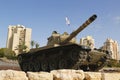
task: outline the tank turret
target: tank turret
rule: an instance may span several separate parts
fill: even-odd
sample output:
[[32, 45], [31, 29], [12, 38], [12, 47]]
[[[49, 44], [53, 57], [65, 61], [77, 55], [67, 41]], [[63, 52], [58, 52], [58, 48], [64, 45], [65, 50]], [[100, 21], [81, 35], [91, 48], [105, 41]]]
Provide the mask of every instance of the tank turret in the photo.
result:
[[[47, 46], [56, 46], [56, 45], [60, 46], [61, 44], [60, 43], [62, 42], [70, 36], [67, 32], [62, 33], [64, 34], [60, 34], [56, 31], [53, 31], [52, 34], [48, 39], [48, 40]], [[76, 43], [76, 38], [74, 37], [69, 41], [67, 42], [71, 43]]]
[[[108, 52], [100, 50], [94, 49], [93, 50], [88, 47], [89, 46], [85, 46], [78, 44], [76, 44], [76, 38], [75, 40], [76, 35], [89, 25], [89, 24], [95, 20], [97, 16], [95, 15], [93, 15], [84, 23], [77, 29], [69, 35], [69, 34], [65, 32], [65, 33], [61, 35], [55, 31], [53, 32], [51, 37], [48, 38], [48, 41], [47, 46], [42, 47], [37, 49], [33, 49], [29, 52], [27, 53], [23, 53], [18, 55], [18, 61], [21, 68], [21, 70], [26, 71], [24, 72], [31, 71], [36, 71], [34, 72], [43, 71], [49, 71], [59, 69], [81, 69], [85, 71], [97, 71], [102, 68], [103, 68], [106, 63], [108, 58], [107, 59]], [[60, 46], [54, 46], [52, 45], [57, 45], [56, 44]]]

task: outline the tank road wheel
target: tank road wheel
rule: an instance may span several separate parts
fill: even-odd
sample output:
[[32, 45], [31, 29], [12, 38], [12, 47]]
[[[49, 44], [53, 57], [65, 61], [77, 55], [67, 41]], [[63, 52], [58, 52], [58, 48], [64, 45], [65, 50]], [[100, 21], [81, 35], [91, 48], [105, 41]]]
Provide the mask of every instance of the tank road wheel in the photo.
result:
[[24, 65], [23, 63], [21, 69], [26, 72], [28, 71], [28, 63], [24, 63]]
[[36, 72], [40, 71], [40, 66], [39, 62], [35, 62], [37, 63], [34, 63], [34, 71]]
[[48, 71], [48, 62], [46, 61], [42, 61], [41, 63], [41, 67], [42, 71]]
[[65, 59], [61, 59], [58, 64], [59, 69], [63, 69], [67, 68], [67, 61]]
[[50, 61], [49, 64], [49, 69], [52, 70], [57, 69], [57, 65], [56, 61]]
[[32, 63], [29, 63], [28, 70], [30, 71], [34, 71], [34, 67]]
[[85, 65], [83, 65], [78, 68], [81, 69], [84, 71], [89, 71], [89, 66]]

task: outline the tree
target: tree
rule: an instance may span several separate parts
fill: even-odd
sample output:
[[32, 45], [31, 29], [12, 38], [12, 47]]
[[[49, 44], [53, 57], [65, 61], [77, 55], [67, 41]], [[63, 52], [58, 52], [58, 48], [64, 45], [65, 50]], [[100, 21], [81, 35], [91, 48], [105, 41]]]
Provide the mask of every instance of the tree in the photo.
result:
[[39, 44], [37, 43], [35, 44], [36, 48], [39, 48]]
[[109, 67], [120, 67], [120, 62], [119, 61], [114, 59], [110, 59], [106, 66]]
[[4, 48], [1, 48], [0, 51], [0, 57], [4, 57]]
[[31, 48], [36, 47], [34, 48], [39, 48], [40, 45], [36, 42], [33, 40], [31, 42]]
[[17, 51], [18, 49], [20, 54], [21, 53], [26, 52], [27, 46], [26, 47], [25, 42], [23, 42], [23, 43], [17, 46]]
[[15, 52], [10, 49], [6, 48], [1, 48], [0, 51], [0, 57], [5, 57], [9, 59], [16, 59]]
[[33, 39], [31, 42], [31, 47], [33, 48], [35, 44], [35, 41]]

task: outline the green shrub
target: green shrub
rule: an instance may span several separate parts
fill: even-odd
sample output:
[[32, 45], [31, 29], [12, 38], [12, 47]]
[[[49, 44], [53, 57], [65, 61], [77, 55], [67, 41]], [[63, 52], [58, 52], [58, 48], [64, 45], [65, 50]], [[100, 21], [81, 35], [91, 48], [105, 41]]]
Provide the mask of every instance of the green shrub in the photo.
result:
[[112, 59], [111, 59], [106, 66], [107, 67], [120, 67], [120, 62], [116, 60]]
[[0, 50], [0, 57], [4, 57], [4, 49], [2, 47]]
[[0, 57], [5, 57], [9, 59], [17, 59], [15, 55], [15, 52], [10, 49], [6, 48], [1, 48], [0, 51]]

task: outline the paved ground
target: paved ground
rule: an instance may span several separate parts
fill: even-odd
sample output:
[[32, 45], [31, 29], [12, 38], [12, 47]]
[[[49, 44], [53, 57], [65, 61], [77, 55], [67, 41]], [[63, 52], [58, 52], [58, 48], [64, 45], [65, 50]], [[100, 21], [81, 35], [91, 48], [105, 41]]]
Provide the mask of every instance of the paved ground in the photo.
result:
[[5, 70], [9, 69], [16, 70], [20, 70], [20, 69], [19, 65], [17, 61], [7, 60], [0, 59], [0, 70]]
[[110, 72], [108, 73], [119, 72], [120, 74], [120, 68], [104, 68], [100, 71], [103, 72]]

